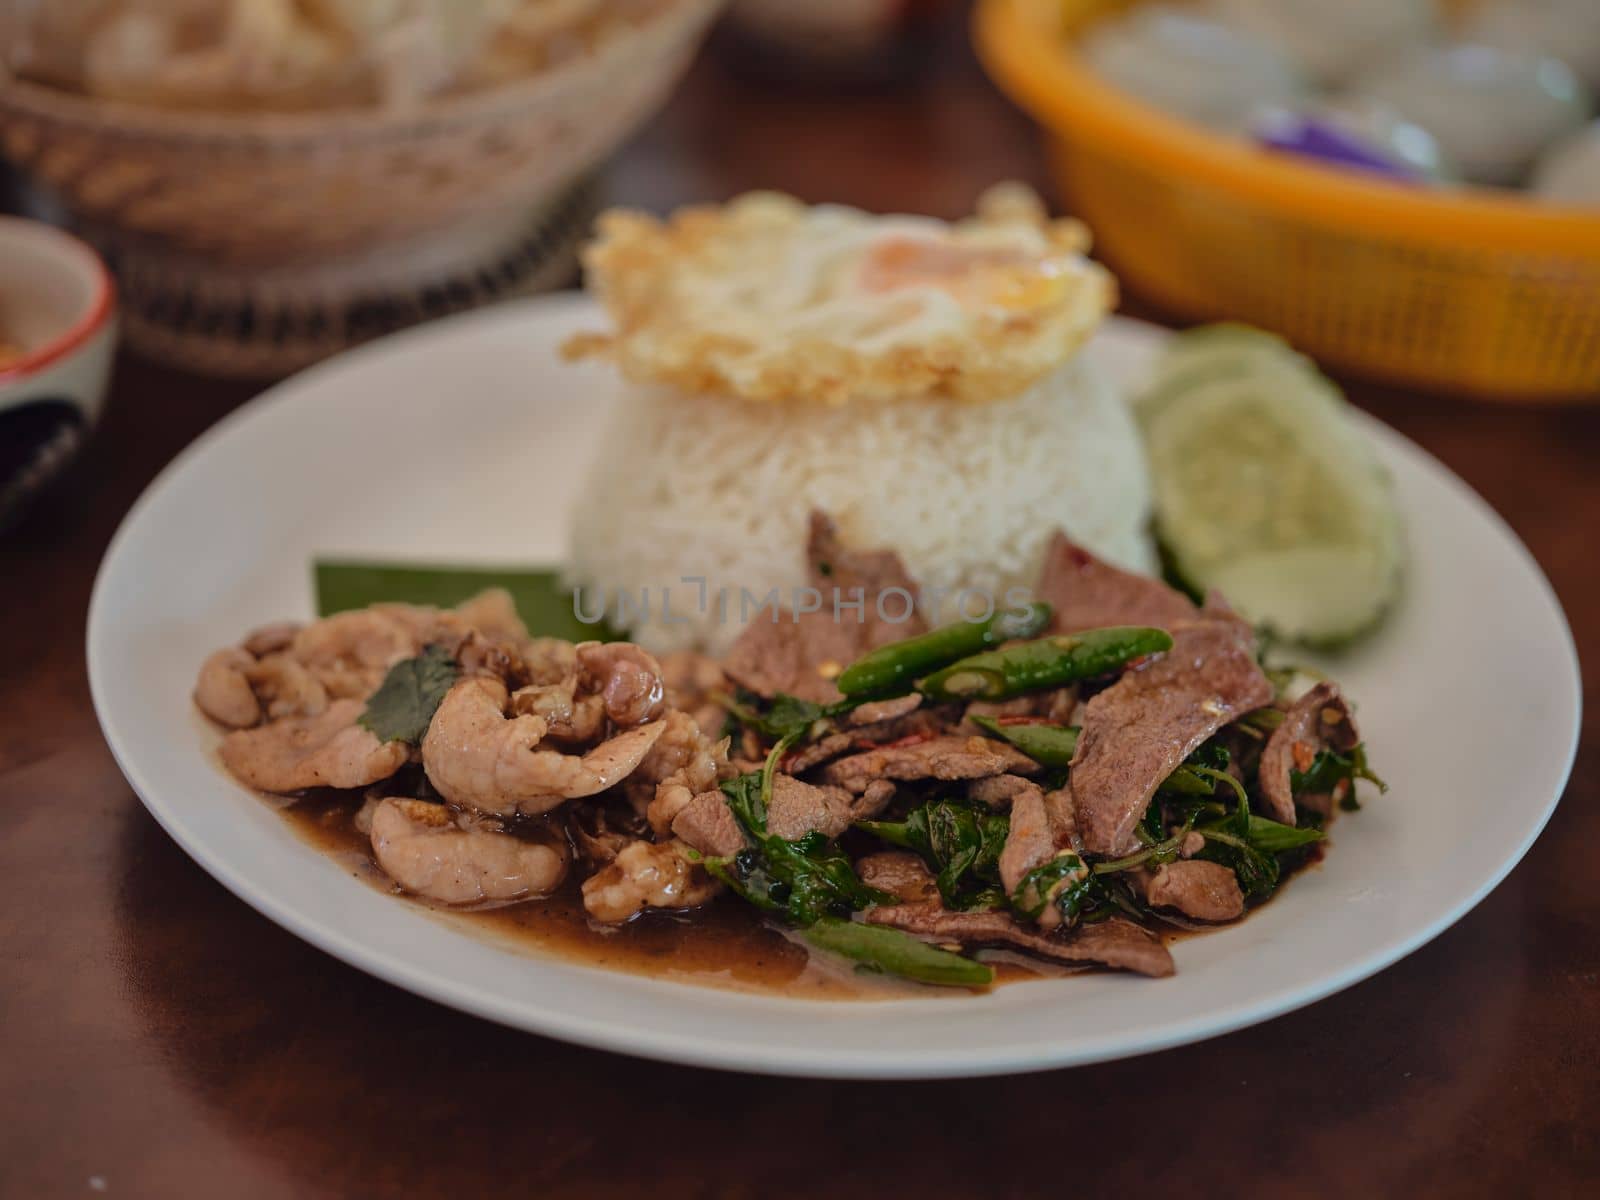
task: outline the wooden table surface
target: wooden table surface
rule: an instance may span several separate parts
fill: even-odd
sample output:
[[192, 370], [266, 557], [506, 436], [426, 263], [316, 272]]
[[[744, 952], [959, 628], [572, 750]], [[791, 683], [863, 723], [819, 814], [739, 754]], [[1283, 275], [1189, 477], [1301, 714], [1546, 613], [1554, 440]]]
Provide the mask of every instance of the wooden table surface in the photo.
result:
[[[65, 490], [0, 541], [5, 597], [0, 644], [0, 1196], [253, 1197], [367, 1195], [697, 1196], [1098, 1195], [1126, 1183], [1149, 1195], [1600, 1195], [1600, 717], [1591, 705], [1573, 784], [1549, 827], [1509, 880], [1449, 932], [1381, 975], [1299, 1012], [1204, 1044], [1093, 1068], [966, 1082], [851, 1084], [734, 1076], [635, 1061], [519, 1034], [447, 1010], [366, 977], [285, 933], [213, 883], [147, 816], [102, 743], [90, 705], [82, 648], [86, 606], [97, 563], [117, 523], [153, 474], [198, 433], [247, 398], [251, 388], [190, 377], [123, 358], [103, 428]], [[658, 208], [762, 185], [872, 207], [960, 214], [984, 183], [1006, 176], [1043, 181], [1033, 132], [982, 81], [953, 24], [937, 73], [923, 89], [877, 96], [801, 97], [738, 84], [705, 59], [671, 108], [627, 148], [608, 175], [612, 198]], [[1554, 581], [1587, 662], [1599, 661], [1600, 412], [1479, 407], [1352, 386], [1353, 398], [1441, 457], [1506, 517]], [[1465, 753], [1516, 753], [1516, 747], [1462, 747]]]

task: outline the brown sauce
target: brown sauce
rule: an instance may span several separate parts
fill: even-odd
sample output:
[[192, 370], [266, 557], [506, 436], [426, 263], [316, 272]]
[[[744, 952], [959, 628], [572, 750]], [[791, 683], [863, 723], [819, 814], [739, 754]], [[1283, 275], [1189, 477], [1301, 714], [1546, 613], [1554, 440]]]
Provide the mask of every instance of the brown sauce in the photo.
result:
[[[581, 901], [581, 877], [574, 871], [558, 891], [547, 897], [479, 909], [453, 909], [413, 897], [397, 888], [373, 861], [368, 837], [355, 828], [354, 818], [361, 801], [349, 793], [330, 790], [295, 798], [261, 795], [305, 842], [345, 864], [357, 877], [401, 902], [417, 905], [461, 931], [533, 957], [555, 957], [583, 965], [710, 987], [804, 999], [865, 1000], [968, 995], [965, 989], [931, 987], [858, 970], [825, 954], [813, 954], [800, 942], [747, 905], [723, 897], [691, 913], [649, 912], [619, 928], [590, 921]], [[1008, 950], [990, 949], [977, 955], [994, 970], [994, 986], [1100, 969], [1047, 963]], [[1157, 932], [1168, 945], [1232, 926], [1181, 922], [1174, 918]], [[1328, 846], [1323, 842], [1284, 875], [1273, 897], [1279, 896], [1295, 876], [1321, 867]]]
[[[853, 970], [825, 955], [815, 955], [744, 904], [722, 898], [690, 914], [648, 913], [619, 928], [592, 923], [583, 907], [576, 873], [552, 896], [502, 906], [468, 911], [446, 909], [401, 893], [373, 862], [368, 838], [353, 826], [357, 803], [344, 793], [310, 794], [279, 809], [300, 838], [349, 866], [354, 874], [400, 901], [423, 906], [453, 926], [506, 947], [536, 956], [553, 956], [584, 965], [706, 986], [808, 999], [861, 1000], [968, 994], [961, 989], [934, 988]], [[1052, 967], [1002, 953], [984, 955], [999, 984], [1063, 974]]]

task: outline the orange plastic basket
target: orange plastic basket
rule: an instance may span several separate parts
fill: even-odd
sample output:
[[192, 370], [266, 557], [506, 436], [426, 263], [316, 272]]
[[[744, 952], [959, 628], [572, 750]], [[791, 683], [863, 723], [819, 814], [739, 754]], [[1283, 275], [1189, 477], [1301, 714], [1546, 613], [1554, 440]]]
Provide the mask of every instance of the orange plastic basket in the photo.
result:
[[980, 0], [974, 24], [980, 55], [999, 84], [1050, 131], [1056, 174], [1066, 202], [1094, 229], [1099, 252], [1133, 289], [1164, 306], [1197, 319], [1230, 318], [1273, 329], [1325, 363], [1391, 381], [1501, 400], [1600, 400], [1600, 215], [1588, 210], [1552, 206], [1489, 190], [1434, 191], [1397, 185], [1259, 149], [1168, 116], [1098, 80], [1073, 50], [1084, 28], [1128, 0]]

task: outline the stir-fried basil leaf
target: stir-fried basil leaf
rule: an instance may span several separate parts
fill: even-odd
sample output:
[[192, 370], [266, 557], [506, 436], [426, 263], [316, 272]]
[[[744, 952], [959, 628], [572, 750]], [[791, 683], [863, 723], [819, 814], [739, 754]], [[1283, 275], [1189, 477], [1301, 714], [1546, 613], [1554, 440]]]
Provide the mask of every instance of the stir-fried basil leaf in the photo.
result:
[[1346, 755], [1327, 748], [1319, 752], [1306, 771], [1290, 770], [1290, 791], [1295, 795], [1335, 795], [1345, 810], [1352, 811], [1359, 809], [1355, 788], [1356, 779], [1365, 780], [1375, 785], [1381, 793], [1387, 792], [1387, 784], [1369, 768], [1364, 745], [1358, 745]]
[[762, 771], [748, 773], [723, 782], [720, 786], [726, 802], [743, 828], [751, 833], [764, 835], [766, 830], [767, 814], [765, 798], [762, 794]]
[[1214, 808], [1211, 804], [1200, 803], [1187, 805], [1174, 832], [1160, 840], [1149, 840], [1149, 835], [1142, 825], [1138, 831], [1142, 839], [1146, 839], [1146, 847], [1123, 858], [1099, 861], [1092, 868], [1096, 876], [1104, 877], [1139, 867], [1156, 867], [1172, 861], [1179, 857], [1183, 844], [1199, 815]]
[[1231, 763], [1232, 755], [1226, 746], [1214, 738], [1194, 750], [1185, 760], [1159, 787], [1157, 796], [1148, 807], [1136, 831], [1142, 843], [1153, 845], [1164, 840], [1163, 801], [1170, 807], [1190, 804], [1213, 797], [1220, 783], [1227, 782], [1236, 792], [1240, 786], [1232, 777], [1222, 778]]
[[383, 682], [368, 700], [358, 724], [372, 732], [381, 742], [402, 741], [412, 745], [420, 743], [445, 695], [459, 676], [459, 668], [452, 654], [442, 646], [430, 645], [417, 657], [401, 661], [390, 668]]
[[828, 710], [822, 705], [779, 693], [757, 724], [761, 732], [771, 737], [782, 738], [805, 734], [816, 722], [825, 718]]
[[938, 948], [899, 930], [822, 916], [802, 934], [813, 945], [854, 960], [863, 968], [926, 983], [953, 986], [982, 987], [993, 982], [993, 969], [984, 964]]
[[[1253, 815], [1246, 785], [1229, 770], [1233, 755], [1216, 737], [1200, 746], [1164, 781], [1135, 830], [1142, 848], [1122, 858], [1095, 862], [1091, 871], [1102, 887], [1101, 909], [1114, 898], [1106, 891], [1118, 875], [1137, 867], [1152, 869], [1177, 859], [1192, 829], [1206, 839], [1197, 856], [1228, 866], [1237, 875], [1242, 893], [1249, 899], [1262, 899], [1275, 889], [1286, 865], [1293, 865], [1300, 851], [1323, 838], [1320, 829], [1305, 822], [1295, 827]], [[1357, 764], [1365, 771], [1365, 759], [1359, 748], [1342, 763], [1325, 764], [1321, 755], [1306, 776], [1295, 775], [1297, 791], [1303, 778], [1321, 784], [1347, 776], [1338, 773]]]
[[1323, 840], [1324, 836], [1320, 829], [1292, 826], [1251, 814], [1249, 821], [1248, 841], [1255, 849], [1268, 853], [1280, 853], [1302, 847]]
[[1238, 804], [1231, 819], [1231, 825], [1236, 834], [1248, 842], [1250, 835], [1250, 823], [1252, 819], [1249, 796], [1243, 784], [1226, 770], [1214, 769], [1207, 767], [1194, 767], [1195, 773], [1220, 786], [1225, 786], [1232, 791]]
[[1085, 862], [1074, 852], [1063, 852], [1027, 873], [1019, 883], [1009, 899], [1013, 908], [1029, 919], [1037, 920], [1052, 902], [1059, 908], [1068, 926], [1074, 924], [1085, 908], [1090, 906], [1098, 896], [1095, 876]]
[[864, 884], [855, 873], [851, 860], [821, 833], [813, 831], [792, 842], [767, 833], [767, 812], [776, 764], [798, 735], [781, 739], [768, 756], [762, 771], [748, 773], [720, 784], [729, 808], [753, 844], [729, 858], [705, 858], [705, 869], [749, 902], [765, 910], [781, 913], [794, 925], [809, 926], [825, 915], [844, 916], [870, 905], [889, 901], [893, 898]]
[[1200, 796], [1209, 796], [1215, 792], [1216, 786], [1214, 779], [1206, 777], [1205, 771], [1225, 771], [1231, 763], [1231, 752], [1219, 741], [1214, 739], [1201, 745], [1160, 785], [1160, 792]]
[[1321, 830], [1295, 827], [1253, 815], [1247, 815], [1246, 832], [1240, 833], [1238, 821], [1233, 817], [1197, 829], [1206, 839], [1206, 845], [1198, 857], [1222, 863], [1235, 871], [1242, 891], [1247, 899], [1263, 898], [1276, 888], [1282, 872], [1283, 856], [1322, 839]]
[[913, 839], [916, 835], [912, 831], [910, 819], [900, 822], [864, 820], [855, 823], [856, 827], [894, 846], [920, 852], [920, 848]]
[[1226, 865], [1236, 873], [1241, 891], [1246, 899], [1264, 898], [1276, 888], [1280, 875], [1280, 867], [1275, 856], [1251, 846], [1248, 841], [1222, 827], [1204, 827], [1199, 830], [1205, 837], [1206, 843], [1197, 857]]
[[823, 715], [823, 706], [783, 694], [777, 695], [768, 707], [762, 708], [760, 699], [742, 691], [736, 698], [725, 695], [717, 697], [734, 721], [769, 738], [803, 737]]
[[991, 908], [1000, 903], [998, 861], [1009, 831], [1009, 817], [963, 804], [943, 800], [923, 807], [927, 840], [933, 861], [943, 864], [937, 868], [936, 882], [947, 906], [960, 909]]
[[958, 911], [999, 908], [1006, 902], [999, 884], [998, 860], [1009, 831], [1009, 817], [957, 800], [939, 800], [914, 808], [903, 822], [858, 821], [858, 827], [891, 844], [916, 851], [934, 873], [945, 907]]
[[760, 908], [782, 914], [789, 922], [804, 927], [827, 915], [841, 916], [893, 898], [865, 885], [855, 874], [851, 860], [819, 833], [813, 832], [791, 843], [769, 835], [756, 838], [756, 844], [730, 858], [705, 859], [705, 868], [743, 898]]
[[1196, 828], [1207, 839], [1198, 857], [1222, 863], [1234, 870], [1246, 899], [1263, 898], [1275, 890], [1281, 875], [1282, 866], [1278, 855], [1321, 839], [1322, 834], [1316, 830], [1303, 830], [1256, 816], [1251, 812], [1249, 796], [1243, 784], [1225, 769], [1230, 758], [1225, 748], [1217, 746], [1211, 755], [1212, 764], [1220, 761], [1220, 766], [1189, 763], [1186, 769], [1213, 786], [1224, 786], [1233, 792], [1237, 802], [1234, 811], [1221, 819]]
[[722, 702], [733, 718], [743, 725], [769, 738], [789, 738], [798, 740], [817, 731], [819, 722], [827, 722], [877, 698], [868, 696], [850, 697], [829, 705], [824, 705], [779, 692], [763, 709], [759, 698], [743, 694], [736, 698], [723, 698]]

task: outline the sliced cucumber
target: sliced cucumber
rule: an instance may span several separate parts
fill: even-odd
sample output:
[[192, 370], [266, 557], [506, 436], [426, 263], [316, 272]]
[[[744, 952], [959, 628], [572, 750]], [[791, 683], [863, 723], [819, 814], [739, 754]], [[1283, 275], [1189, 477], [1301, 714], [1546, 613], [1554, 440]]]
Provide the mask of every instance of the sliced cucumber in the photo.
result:
[[1181, 366], [1192, 360], [1225, 356], [1241, 356], [1270, 355], [1301, 359], [1282, 337], [1246, 325], [1229, 323], [1221, 323], [1198, 327], [1176, 334], [1168, 344], [1161, 366], [1163, 370]]
[[1400, 525], [1386, 475], [1338, 390], [1278, 341], [1218, 332], [1209, 344], [1190, 343], [1159, 374], [1156, 400], [1138, 405], [1154, 477], [1157, 529], [1178, 574], [1196, 589], [1219, 588], [1244, 614], [1287, 638], [1323, 645], [1346, 642], [1374, 626], [1397, 593], [1403, 549]]
[[1223, 321], [1192, 327], [1175, 333], [1166, 347], [1165, 358], [1169, 361], [1192, 350], [1207, 350], [1218, 347], [1235, 346], [1271, 347], [1293, 353], [1286, 339], [1279, 335], [1244, 323]]
[[1313, 363], [1291, 350], [1279, 337], [1241, 325], [1213, 325], [1190, 330], [1173, 338], [1149, 387], [1136, 401], [1140, 419], [1147, 419], [1172, 400], [1182, 398], [1194, 388], [1212, 381], [1268, 373], [1290, 373], [1317, 377]]
[[1373, 629], [1393, 601], [1402, 577], [1399, 557], [1380, 551], [1369, 553], [1351, 547], [1337, 546], [1323, 549], [1310, 548], [1250, 556], [1219, 566], [1210, 576], [1210, 585], [1228, 597], [1250, 597], [1253, 608], [1240, 608], [1283, 637], [1316, 648], [1339, 649]]

